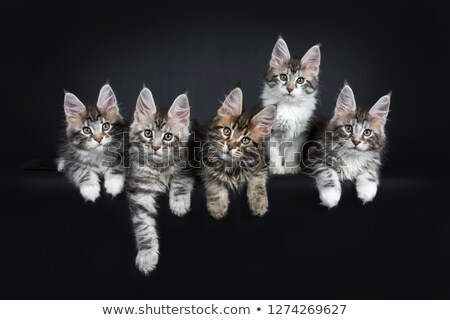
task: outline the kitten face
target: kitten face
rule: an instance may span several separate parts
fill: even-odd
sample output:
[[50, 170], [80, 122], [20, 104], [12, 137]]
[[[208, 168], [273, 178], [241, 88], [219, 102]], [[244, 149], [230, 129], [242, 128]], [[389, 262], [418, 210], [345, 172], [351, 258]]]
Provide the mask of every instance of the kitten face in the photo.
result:
[[353, 93], [350, 87], [346, 85], [342, 90], [338, 98], [334, 116], [330, 122], [328, 129], [333, 131], [333, 138], [335, 142], [347, 149], [352, 149], [358, 151], [371, 151], [380, 149], [384, 144], [386, 138], [384, 130], [385, 125], [390, 103], [390, 96], [388, 95], [382, 97], [370, 110], [355, 106], [356, 105]]
[[131, 126], [130, 137], [130, 142], [141, 150], [151, 160], [155, 162], [161, 162], [165, 159], [172, 158], [176, 158], [180, 149], [188, 139], [189, 135], [189, 103], [186, 94], [179, 95], [169, 110], [157, 109], [151, 93], [149, 89], [144, 88], [139, 95], [136, 107], [135, 115], [135, 119]]
[[98, 102], [96, 106], [90, 106], [87, 108], [80, 102], [76, 96], [70, 93], [65, 93], [64, 107], [68, 124], [66, 132], [69, 140], [77, 149], [89, 151], [102, 152], [105, 146], [111, 143], [121, 141], [123, 129], [123, 121], [120, 115], [115, 96], [110, 86], [105, 84], [100, 91]]
[[242, 92], [239, 88], [235, 88], [227, 97], [222, 107], [218, 110], [218, 114], [211, 124], [208, 132], [209, 156], [216, 159], [220, 159], [226, 163], [232, 163], [237, 165], [246, 166], [252, 164], [258, 164], [263, 160], [262, 155], [262, 145], [267, 135], [270, 131], [272, 124], [275, 118], [275, 107], [271, 106], [265, 108], [252, 118], [242, 113]]
[[271, 96], [275, 97], [280, 101], [286, 100], [289, 101], [302, 100], [316, 92], [318, 84], [318, 78], [320, 63], [320, 50], [318, 45], [312, 47], [301, 59], [296, 57], [291, 57], [286, 43], [281, 37], [277, 42], [273, 50], [269, 69], [266, 76], [266, 84]]

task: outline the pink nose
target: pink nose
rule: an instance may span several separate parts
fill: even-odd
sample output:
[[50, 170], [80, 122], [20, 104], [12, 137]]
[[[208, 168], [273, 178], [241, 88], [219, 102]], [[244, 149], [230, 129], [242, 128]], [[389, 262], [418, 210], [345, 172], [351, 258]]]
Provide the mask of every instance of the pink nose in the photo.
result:
[[156, 145], [152, 146], [153, 150], [156, 151], [160, 149], [160, 146], [154, 146]]
[[287, 90], [290, 94], [293, 90], [293, 88], [289, 88], [288, 86]]
[[359, 143], [360, 144], [361, 141], [357, 140], [352, 140], [353, 143], [356, 147]]
[[99, 143], [102, 141], [103, 137], [102, 136], [98, 136], [94, 138], [96, 142], [97, 141]]

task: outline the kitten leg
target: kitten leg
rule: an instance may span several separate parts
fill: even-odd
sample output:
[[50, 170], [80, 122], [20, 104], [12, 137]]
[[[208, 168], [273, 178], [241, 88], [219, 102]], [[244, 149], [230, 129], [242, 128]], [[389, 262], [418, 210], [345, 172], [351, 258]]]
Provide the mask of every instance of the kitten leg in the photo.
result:
[[205, 183], [207, 202], [207, 208], [211, 216], [216, 219], [221, 219], [227, 214], [229, 202], [228, 191], [226, 187], [220, 184], [212, 182]]
[[247, 197], [250, 209], [253, 215], [258, 216], [263, 216], [268, 210], [268, 201], [266, 185], [267, 181], [267, 175], [266, 174], [258, 176], [255, 176], [248, 181], [247, 188]]
[[71, 178], [80, 189], [80, 193], [86, 201], [96, 202], [95, 201], [100, 195], [100, 190], [101, 190], [98, 176], [95, 172], [83, 167], [79, 167], [71, 172], [72, 176]]
[[132, 221], [138, 252], [136, 258], [136, 265], [139, 270], [146, 275], [153, 270], [154, 270], [158, 262], [159, 256], [159, 245], [158, 236], [156, 228], [156, 218], [157, 214], [156, 209], [156, 202], [155, 200], [156, 194], [150, 192], [145, 194], [141, 193], [129, 196], [130, 203], [130, 207], [132, 214]]
[[267, 145], [269, 149], [269, 156], [270, 160], [269, 171], [271, 174], [280, 175], [285, 174], [285, 169], [282, 162], [283, 158], [282, 154], [280, 151], [280, 143], [279, 139], [276, 138], [271, 136], [268, 144]]
[[108, 193], [114, 197], [122, 192], [124, 186], [125, 178], [125, 174], [123, 168], [119, 167], [114, 167], [116, 168], [111, 168], [106, 171], [104, 185], [107, 193]]
[[182, 216], [186, 214], [190, 210], [191, 202], [191, 194], [193, 190], [194, 182], [194, 177], [179, 177], [173, 179], [170, 188], [169, 197], [169, 201], [170, 207], [173, 213], [178, 216]]
[[379, 182], [378, 175], [376, 172], [371, 171], [367, 171], [358, 175], [355, 180], [355, 184], [357, 192], [358, 198], [362, 200], [363, 204], [372, 201], [376, 195]]
[[325, 167], [318, 172], [317, 171], [315, 178], [317, 187], [319, 191], [320, 200], [322, 201], [321, 204], [329, 208], [335, 207], [338, 203], [340, 199], [341, 195], [341, 186], [338, 175], [336, 171], [328, 167]]
[[297, 174], [301, 171], [300, 164], [300, 155], [303, 144], [304, 138], [301, 134], [301, 136], [291, 139], [293, 140], [284, 143], [288, 145], [285, 148], [285, 174]]

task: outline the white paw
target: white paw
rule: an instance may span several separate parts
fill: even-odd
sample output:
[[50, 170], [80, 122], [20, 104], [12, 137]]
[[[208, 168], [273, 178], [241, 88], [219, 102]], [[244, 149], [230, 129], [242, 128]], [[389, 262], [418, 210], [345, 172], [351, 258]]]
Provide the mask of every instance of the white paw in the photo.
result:
[[286, 174], [286, 172], [285, 167], [281, 166], [276, 166], [274, 167], [269, 167], [269, 172], [274, 175], [282, 175]]
[[319, 190], [320, 200], [322, 200], [321, 205], [331, 208], [335, 207], [338, 203], [340, 199], [341, 195], [341, 191], [340, 189], [332, 188], [324, 188]]
[[80, 187], [80, 192], [84, 199], [87, 201], [95, 202], [95, 201], [100, 195], [100, 184], [97, 182], [86, 182], [88, 183], [83, 183]]
[[360, 198], [364, 204], [373, 200], [377, 192], [377, 184], [372, 182], [368, 183], [366, 183], [357, 185], [356, 189], [357, 189], [358, 198]]
[[182, 196], [184, 197], [179, 197], [174, 200], [170, 199], [170, 207], [173, 213], [178, 216], [181, 217], [185, 215], [190, 210], [191, 202], [190, 196]]
[[139, 251], [136, 257], [136, 265], [139, 270], [146, 275], [147, 275], [156, 268], [156, 266], [158, 262], [159, 256], [158, 252], [157, 252], [153, 250], [143, 250]]
[[285, 174], [297, 174], [299, 173], [301, 169], [300, 170], [300, 166], [295, 166], [297, 167], [286, 167], [285, 170]]
[[113, 197], [117, 195], [122, 192], [124, 185], [124, 177], [120, 175], [113, 175], [105, 178], [104, 187], [105, 185], [106, 192], [112, 195]]

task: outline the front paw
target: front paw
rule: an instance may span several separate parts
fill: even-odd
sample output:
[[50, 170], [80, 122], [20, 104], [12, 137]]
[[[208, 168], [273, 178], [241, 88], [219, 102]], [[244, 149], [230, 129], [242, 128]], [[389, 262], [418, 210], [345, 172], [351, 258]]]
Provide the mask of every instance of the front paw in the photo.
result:
[[184, 215], [190, 211], [191, 201], [190, 196], [185, 196], [181, 197], [178, 197], [174, 199], [170, 199], [169, 203], [172, 213], [180, 217], [184, 216]]
[[88, 182], [81, 185], [80, 186], [80, 192], [87, 203], [89, 201], [94, 202], [100, 195], [100, 184], [97, 182]]
[[219, 203], [207, 203], [207, 207], [208, 211], [212, 217], [218, 220], [223, 218], [227, 213], [228, 209], [228, 205]]
[[357, 189], [358, 198], [362, 200], [363, 204], [365, 204], [373, 200], [377, 192], [377, 185], [378, 184], [370, 182], [372, 183], [368, 183], [357, 185], [356, 189]]
[[159, 255], [157, 251], [153, 250], [140, 250], [137, 255], [136, 258], [136, 265], [139, 270], [146, 275], [147, 275], [156, 268], [157, 262], [158, 264]]
[[286, 172], [285, 167], [281, 166], [276, 166], [272, 167], [269, 167], [269, 170], [270, 174], [275, 175], [282, 175], [286, 174]]
[[338, 203], [340, 199], [341, 195], [341, 190], [336, 188], [324, 188], [319, 190], [319, 194], [321, 201], [321, 205], [331, 208], [335, 207]]
[[253, 201], [249, 201], [249, 206], [251, 211], [254, 216], [262, 216], [266, 214], [268, 210], [268, 201], [267, 197], [262, 199], [256, 199], [259, 201], [251, 200]]
[[109, 176], [105, 177], [105, 180], [104, 185], [107, 193], [108, 193], [114, 197], [122, 192], [124, 185], [124, 176], [120, 175], [111, 175], [113, 176]]

